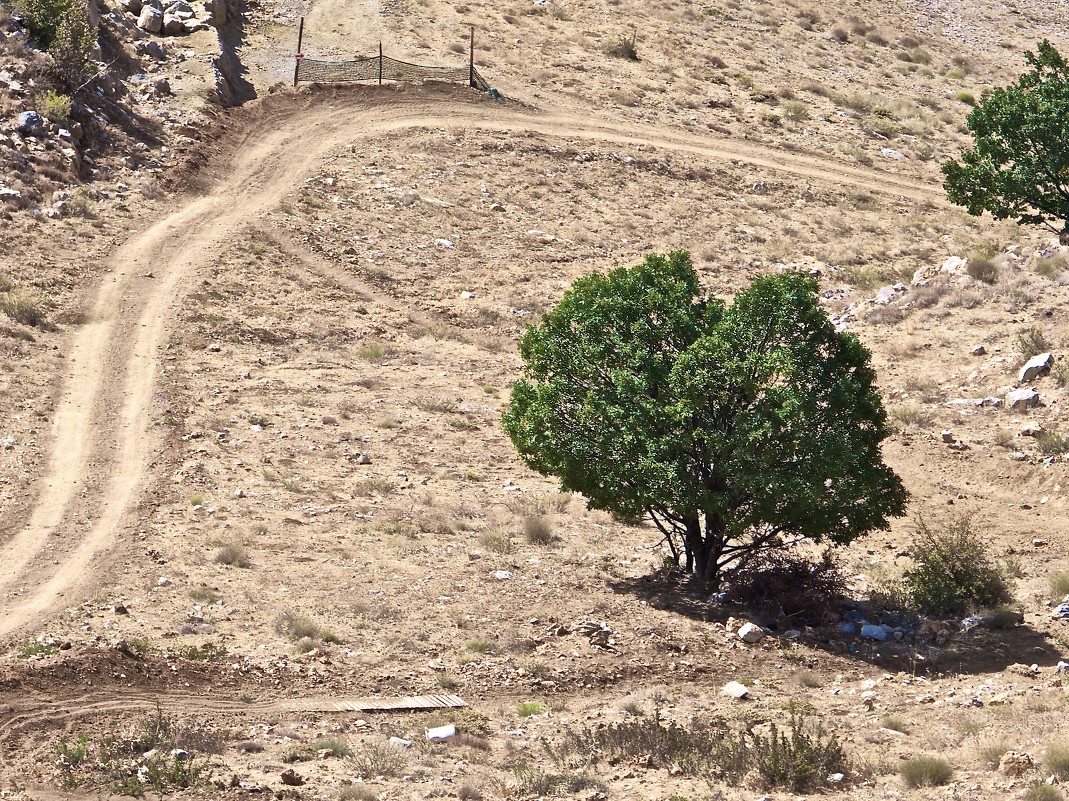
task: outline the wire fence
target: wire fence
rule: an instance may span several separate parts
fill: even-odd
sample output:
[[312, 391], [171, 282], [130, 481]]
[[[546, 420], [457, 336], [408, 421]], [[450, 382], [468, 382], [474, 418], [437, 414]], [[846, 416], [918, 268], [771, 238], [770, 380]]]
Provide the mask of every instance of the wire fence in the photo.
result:
[[345, 82], [378, 81], [412, 82], [427, 80], [438, 80], [468, 83], [471, 87], [487, 92], [492, 88], [472, 64], [459, 67], [438, 67], [413, 64], [380, 55], [342, 62], [315, 60], [298, 55], [295, 76], [295, 85], [302, 82], [339, 83]]

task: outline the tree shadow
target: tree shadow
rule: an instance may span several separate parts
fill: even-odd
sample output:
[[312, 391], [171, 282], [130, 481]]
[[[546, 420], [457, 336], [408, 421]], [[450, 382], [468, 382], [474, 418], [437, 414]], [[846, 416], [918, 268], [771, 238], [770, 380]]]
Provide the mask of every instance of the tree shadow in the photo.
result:
[[730, 618], [755, 622], [772, 631], [772, 636], [779, 636], [791, 629], [802, 632], [800, 637], [782, 640], [785, 647], [800, 646], [843, 658], [864, 662], [890, 672], [905, 672], [918, 675], [941, 673], [969, 675], [1000, 672], [1014, 665], [1053, 667], [1061, 660], [1061, 649], [1051, 641], [1050, 622], [1041, 618], [1004, 628], [993, 629], [983, 624], [961, 627], [962, 618], [922, 618], [898, 614], [897, 621], [905, 631], [901, 640], [878, 641], [839, 631], [843, 616], [864, 618], [874, 623], [896, 621], [896, 615], [846, 597], [831, 601], [825, 609], [817, 610], [807, 619], [793, 618], [777, 620], [765, 610], [719, 598], [707, 583], [697, 578], [676, 573], [658, 572], [638, 577], [609, 579], [608, 586], [613, 592], [638, 598], [655, 608], [701, 622], [726, 624]]

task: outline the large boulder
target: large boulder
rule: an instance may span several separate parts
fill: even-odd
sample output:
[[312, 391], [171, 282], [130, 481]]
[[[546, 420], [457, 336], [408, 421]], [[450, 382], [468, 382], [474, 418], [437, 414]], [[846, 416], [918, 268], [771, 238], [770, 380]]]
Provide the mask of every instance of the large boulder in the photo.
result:
[[137, 23], [138, 27], [150, 33], [159, 33], [163, 30], [164, 24], [164, 15], [162, 10], [146, 5], [142, 9]]
[[20, 113], [17, 117], [17, 122], [16, 129], [20, 134], [36, 136], [42, 134], [45, 129], [45, 120], [40, 114], [34, 111], [26, 111]]
[[163, 17], [162, 29], [164, 34], [172, 36], [181, 34], [185, 32], [183, 21], [179, 16], [173, 14], [165, 13]]

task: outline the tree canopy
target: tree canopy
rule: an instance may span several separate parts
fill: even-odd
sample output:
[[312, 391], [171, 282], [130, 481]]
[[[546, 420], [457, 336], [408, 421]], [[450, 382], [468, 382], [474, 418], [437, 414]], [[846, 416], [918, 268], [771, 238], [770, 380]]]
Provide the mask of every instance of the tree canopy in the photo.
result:
[[815, 281], [790, 273], [758, 278], [729, 305], [703, 294], [687, 253], [648, 256], [642, 264], [580, 279], [520, 342], [525, 374], [514, 384], [503, 425], [527, 465], [559, 478], [563, 489], [584, 494], [590, 506], [631, 518], [648, 515], [662, 532], [678, 564], [713, 582], [757, 553], [802, 539], [846, 543], [904, 513], [906, 493], [897, 475], [881, 461], [880, 443], [888, 434], [867, 351], [853, 334], [838, 333], [817, 301]]
[[1039, 43], [1036, 53], [1025, 53], [1030, 69], [1011, 86], [996, 89], [982, 99], [968, 116], [967, 125], [973, 136], [973, 147], [961, 153], [961, 161], [950, 159], [942, 165], [948, 197], [952, 202], [964, 206], [972, 216], [988, 211], [997, 219], [1016, 218], [1020, 224], [1046, 225], [1061, 235], [1069, 237], [1069, 126], [1069, 65], [1050, 43], [1045, 40]]

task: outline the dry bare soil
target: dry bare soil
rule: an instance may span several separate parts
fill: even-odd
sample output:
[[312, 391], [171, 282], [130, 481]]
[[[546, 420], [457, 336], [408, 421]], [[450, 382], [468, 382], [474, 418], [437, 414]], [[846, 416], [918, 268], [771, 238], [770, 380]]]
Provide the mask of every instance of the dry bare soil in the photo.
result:
[[[241, 56], [262, 98], [216, 116], [151, 191], [103, 196], [67, 220], [40, 222], [24, 212], [3, 223], [0, 296], [36, 302], [47, 321], [31, 327], [0, 317], [0, 640], [0, 798], [68, 798], [118, 791], [147, 761], [128, 747], [152, 720], [178, 726], [178, 745], [206, 762], [200, 795], [353, 798], [757, 798], [755, 779], [733, 788], [709, 773], [692, 775], [661, 753], [594, 761], [583, 736], [609, 724], [658, 719], [763, 732], [798, 711], [841, 741], [855, 768], [827, 792], [851, 798], [1016, 798], [1055, 772], [1044, 757], [1064, 741], [1067, 694], [1054, 667], [1069, 656], [1069, 622], [1050, 617], [1067, 581], [1067, 468], [1054, 437], [1021, 436], [1025, 426], [1065, 426], [1067, 255], [1043, 233], [968, 217], [944, 200], [937, 164], [964, 144], [967, 100], [1021, 72], [1023, 51], [1045, 36], [1064, 49], [1061, 9], [1050, 3], [915, 2], [838, 4], [767, 3], [491, 2], [263, 3], [250, 9]], [[716, 600], [667, 570], [655, 529], [615, 521], [521, 466], [498, 421], [520, 365], [515, 342], [576, 278], [680, 247], [691, 251], [708, 291], [727, 298], [755, 276], [786, 267], [818, 271], [828, 310], [871, 348], [896, 430], [884, 453], [912, 493], [909, 517], [839, 553], [857, 601], [902, 572], [919, 516], [936, 528], [967, 515], [1012, 581], [1024, 624], [998, 630], [943, 621], [885, 644], [841, 633], [832, 612], [797, 638], [780, 637], [791, 622]], [[307, 55], [330, 58], [384, 47], [388, 55], [420, 63], [462, 63], [468, 23], [478, 27], [480, 69], [507, 102], [447, 84], [267, 90], [290, 73], [296, 17], [308, 13]], [[1049, 342], [1059, 365], [1036, 383], [1043, 405], [1025, 414], [966, 402], [1005, 394], [1037, 335]], [[340, 711], [346, 698], [457, 694], [467, 709], [394, 713]], [[952, 762], [949, 788], [908, 789], [897, 773], [905, 759], [931, 753]], [[736, 617], [777, 627], [756, 646], [738, 640]], [[939, 271], [948, 256], [992, 264], [981, 277]], [[994, 769], [1009, 748], [1035, 757], [1017, 777]], [[448, 743], [428, 743], [425, 729], [453, 722], [462, 734]], [[110, 179], [155, 186], [157, 177], [116, 167]], [[719, 695], [729, 679], [750, 685], [746, 702]], [[886, 304], [871, 302], [879, 288], [902, 281], [907, 287]], [[612, 56], [633, 33], [639, 61]]]

